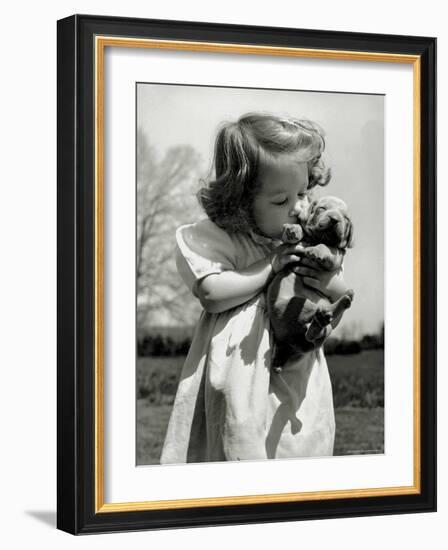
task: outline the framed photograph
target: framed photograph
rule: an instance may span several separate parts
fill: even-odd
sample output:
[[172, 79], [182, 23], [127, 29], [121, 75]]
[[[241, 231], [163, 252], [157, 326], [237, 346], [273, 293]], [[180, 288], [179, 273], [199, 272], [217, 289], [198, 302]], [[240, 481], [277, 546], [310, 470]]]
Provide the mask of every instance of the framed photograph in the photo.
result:
[[73, 534], [436, 511], [436, 131], [436, 38], [75, 15], [58, 23], [58, 528]]

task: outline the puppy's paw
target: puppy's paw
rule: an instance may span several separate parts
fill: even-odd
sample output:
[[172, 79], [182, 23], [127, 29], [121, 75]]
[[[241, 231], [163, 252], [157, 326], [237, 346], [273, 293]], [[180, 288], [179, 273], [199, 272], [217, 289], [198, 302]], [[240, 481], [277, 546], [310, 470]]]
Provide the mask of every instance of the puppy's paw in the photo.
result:
[[351, 307], [352, 302], [354, 295], [353, 290], [348, 290], [346, 294], [344, 295], [331, 306], [333, 317], [337, 317], [343, 313], [347, 309]]
[[331, 259], [329, 256], [329, 251], [327, 247], [323, 244], [318, 244], [318, 245], [307, 247], [304, 254], [307, 258], [311, 259], [317, 262], [325, 268], [331, 267]]
[[350, 304], [353, 301], [354, 297], [354, 291], [351, 289], [349, 289], [346, 293], [346, 295], [345, 296], [350, 300]]
[[282, 242], [294, 244], [302, 240], [303, 236], [303, 232], [302, 227], [298, 224], [283, 224]]
[[316, 346], [321, 345], [330, 334], [332, 329], [331, 325], [329, 323], [325, 326], [321, 326], [317, 320], [315, 316], [305, 334], [305, 337], [307, 341]]
[[314, 319], [321, 328], [325, 327], [329, 324], [330, 324], [333, 319], [333, 311], [321, 310], [318, 309], [315, 314]]

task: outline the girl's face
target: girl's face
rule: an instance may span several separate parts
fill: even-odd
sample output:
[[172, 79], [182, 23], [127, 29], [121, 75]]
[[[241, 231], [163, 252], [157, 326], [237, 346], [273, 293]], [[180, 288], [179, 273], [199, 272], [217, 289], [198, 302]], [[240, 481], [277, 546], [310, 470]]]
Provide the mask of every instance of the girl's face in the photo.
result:
[[280, 239], [282, 234], [283, 225], [297, 223], [306, 219], [309, 202], [307, 190], [309, 180], [307, 162], [298, 159], [297, 154], [283, 154], [275, 165], [261, 167], [258, 179], [259, 189], [254, 199], [253, 208], [254, 220], [260, 232], [268, 237]]

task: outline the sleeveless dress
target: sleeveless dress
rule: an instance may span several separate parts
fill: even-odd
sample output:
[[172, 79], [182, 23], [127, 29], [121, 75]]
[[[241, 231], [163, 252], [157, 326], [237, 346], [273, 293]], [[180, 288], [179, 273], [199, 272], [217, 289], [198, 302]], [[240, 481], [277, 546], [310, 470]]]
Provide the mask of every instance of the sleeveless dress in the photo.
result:
[[[326, 361], [321, 348], [308, 353], [299, 360], [288, 362], [280, 375], [270, 371], [272, 338], [263, 291], [246, 303], [221, 313], [202, 312], [182, 372], [169, 423], [161, 457], [161, 464], [212, 461], [227, 461], [322, 456], [333, 455], [335, 426], [332, 390]], [[176, 233], [176, 261], [179, 274], [195, 296], [198, 281], [210, 274], [230, 270], [240, 270], [263, 258], [279, 243], [253, 234], [229, 234], [207, 219], [194, 224], [181, 226]]]

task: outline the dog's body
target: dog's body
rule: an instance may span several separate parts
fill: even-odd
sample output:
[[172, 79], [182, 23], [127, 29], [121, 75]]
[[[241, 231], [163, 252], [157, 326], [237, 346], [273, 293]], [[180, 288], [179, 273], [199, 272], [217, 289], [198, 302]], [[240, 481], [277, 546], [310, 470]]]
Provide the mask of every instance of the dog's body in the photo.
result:
[[[302, 276], [295, 273], [290, 266], [274, 277], [267, 290], [267, 306], [275, 341], [272, 365], [275, 371], [279, 371], [288, 359], [300, 357], [305, 353], [322, 345], [331, 332], [332, 328], [331, 323], [349, 307], [353, 298], [353, 292], [341, 280], [335, 292], [335, 299], [332, 303], [325, 297], [303, 283]], [[299, 225], [285, 225], [283, 238], [284, 242], [299, 243], [304, 247], [303, 256], [317, 262], [323, 271], [336, 274], [341, 270], [346, 248], [352, 245], [352, 224], [347, 213], [347, 208], [344, 202], [334, 197], [324, 197], [311, 203], [309, 214], [303, 228]]]

